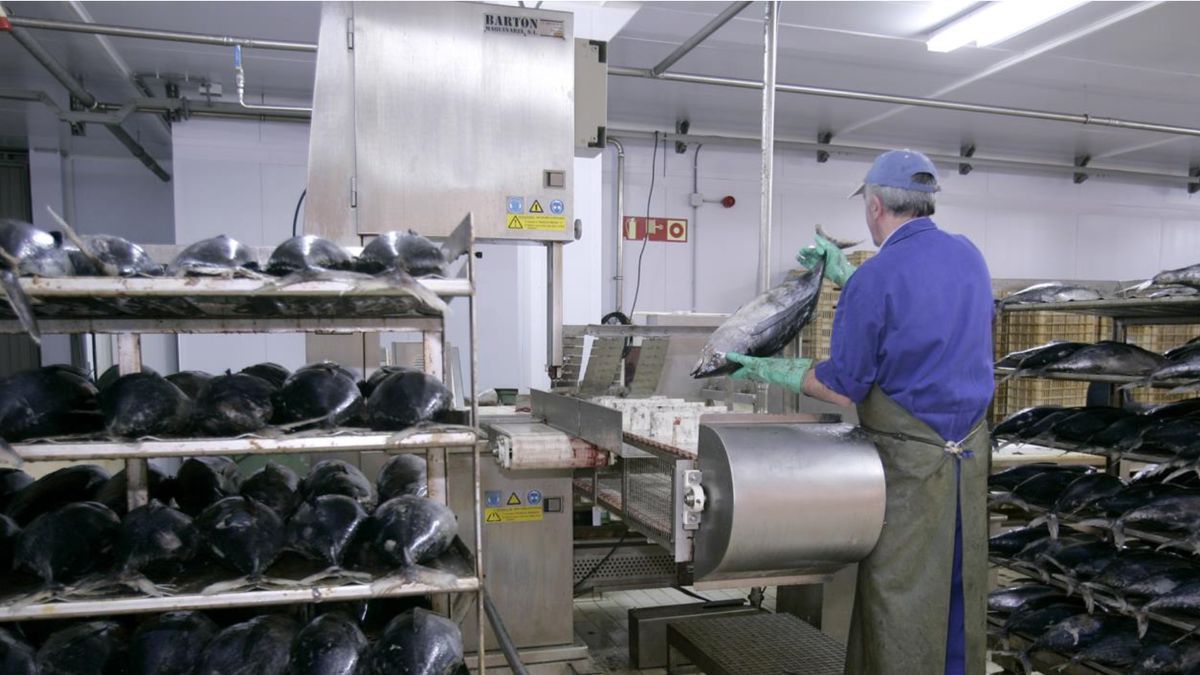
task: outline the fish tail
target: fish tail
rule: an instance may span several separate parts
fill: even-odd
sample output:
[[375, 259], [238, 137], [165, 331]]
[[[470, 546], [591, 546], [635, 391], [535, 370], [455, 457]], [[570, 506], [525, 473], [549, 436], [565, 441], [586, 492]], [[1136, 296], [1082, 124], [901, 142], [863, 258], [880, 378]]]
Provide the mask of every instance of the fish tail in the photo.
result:
[[437, 313], [445, 315], [449, 314], [449, 308], [446, 302], [403, 270], [393, 268], [381, 276], [390, 286], [407, 291], [430, 310]]
[[443, 257], [446, 263], [451, 263], [469, 252], [472, 234], [472, 214], [468, 214], [445, 241], [442, 246]]
[[1114, 524], [1112, 528], [1112, 532], [1114, 543], [1117, 549], [1125, 549], [1126, 537], [1124, 531], [1124, 522], [1122, 519], [1118, 519]]
[[40, 345], [40, 333], [30, 300], [21, 286], [17, 273], [13, 270], [0, 270], [0, 285], [2, 285], [9, 304], [19, 322], [30, 337], [36, 344]]
[[818, 224], [816, 227], [816, 234], [834, 244], [841, 249], [851, 248], [859, 245], [863, 243], [862, 240], [852, 242], [852, 241], [834, 238], [824, 232], [822, 226]]
[[[1057, 540], [1059, 536], [1059, 520], [1056, 513], [1051, 513], [1046, 515], [1044, 519], [1050, 536], [1052, 540]], [[1031, 522], [1031, 527], [1033, 526]]]
[[106, 263], [96, 256], [74, 229], [50, 205], [46, 205], [46, 209], [62, 230], [68, 239], [78, 248], [80, 252], [96, 269], [101, 271], [106, 276], [119, 276], [116, 266], [110, 263]]
[[1079, 590], [1081, 595], [1084, 600], [1086, 609], [1088, 614], [1092, 614], [1094, 612], [1095, 604], [1095, 600], [1092, 588], [1086, 583], [1079, 585]]
[[1065, 575], [1066, 594], [1068, 598], [1073, 594], [1076, 589], [1076, 582], [1075, 578], [1069, 575]]

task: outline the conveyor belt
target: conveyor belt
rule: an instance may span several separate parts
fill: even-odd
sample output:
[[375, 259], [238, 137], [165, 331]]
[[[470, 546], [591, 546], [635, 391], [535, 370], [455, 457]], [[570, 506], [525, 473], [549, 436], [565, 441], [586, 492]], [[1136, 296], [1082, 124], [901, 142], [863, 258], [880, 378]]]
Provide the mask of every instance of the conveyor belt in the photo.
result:
[[799, 675], [842, 675], [845, 661], [845, 648], [837, 641], [791, 614], [757, 614], [746, 616], [696, 619], [669, 624], [667, 630], [667, 647], [676, 649], [709, 675], [777, 675], [793, 673]]

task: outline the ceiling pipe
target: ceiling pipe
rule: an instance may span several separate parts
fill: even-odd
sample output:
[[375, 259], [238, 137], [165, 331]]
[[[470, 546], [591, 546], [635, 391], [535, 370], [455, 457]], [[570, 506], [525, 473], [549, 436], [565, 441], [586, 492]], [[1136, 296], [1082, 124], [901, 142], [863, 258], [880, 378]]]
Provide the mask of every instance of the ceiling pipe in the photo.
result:
[[[1079, 114], [950, 101], [935, 99], [789, 84], [776, 84], [776, 92], [909, 106], [923, 107], [972, 113], [986, 114], [1134, 130], [1196, 137], [1200, 137], [1200, 128], [1180, 126]], [[695, 84], [751, 89], [763, 89], [762, 81], [690, 74], [664, 73], [655, 77], [646, 69], [610, 65], [608, 72], [610, 76], [627, 77]]]
[[[273, 109], [269, 112], [242, 109], [238, 104], [227, 102], [209, 102], [201, 100], [194, 101], [186, 98], [170, 99], [157, 97], [132, 99], [133, 112], [149, 114], [179, 113], [184, 119], [192, 117], [212, 117], [248, 119], [262, 121], [308, 122], [311, 114], [305, 112], [292, 112]], [[43, 103], [60, 116], [67, 115], [57, 103], [45, 92], [25, 90], [0, 89], [0, 100], [13, 100]], [[102, 113], [123, 111], [127, 104], [97, 102], [92, 111]]]
[[757, 291], [762, 294], [770, 287], [771, 275], [771, 249], [773, 202], [773, 170], [775, 143], [775, 121], [777, 49], [780, 4], [775, 0], [765, 2], [764, 31], [763, 75], [766, 85], [762, 87], [761, 133], [761, 191]]
[[752, 2], [733, 2], [695, 34], [680, 45], [660, 62], [650, 69], [651, 74], [658, 76], [670, 69], [674, 64], [685, 56], [711, 35], [731, 20]]
[[[22, 46], [87, 109], [95, 109], [98, 101], [66, 68], [35, 39], [20, 28], [11, 25], [7, 30], [18, 43]], [[162, 181], [169, 182], [171, 178], [170, 174], [150, 156], [144, 148], [117, 123], [103, 125], [107, 130], [139, 160]]]
[[89, 23], [81, 23], [25, 17], [10, 17], [9, 21], [13, 27], [82, 33], [141, 39], [181, 42], [228, 47], [239, 46], [250, 48], [316, 53], [318, 44], [243, 37], [160, 30]]
[[[968, 161], [974, 166], [1069, 175], [1082, 173], [1093, 177], [1104, 176], [1118, 177], [1179, 186], [1200, 184], [1200, 178], [1187, 175], [1098, 166], [1090, 164], [1086, 167], [1028, 160], [983, 157], [977, 154]], [[806, 151], [823, 151], [871, 158], [893, 148], [867, 145], [829, 144], [776, 137], [775, 146], [784, 148]], [[666, 135], [668, 140], [686, 143], [718, 144], [757, 147], [760, 143], [760, 138], [751, 136], [681, 134], [658, 132], [660, 140]], [[610, 128], [609, 133], [628, 139], [653, 139], [655, 131], [651, 130], [642, 130]], [[932, 152], [923, 152], [937, 164], [957, 167], [964, 159], [956, 154]]]

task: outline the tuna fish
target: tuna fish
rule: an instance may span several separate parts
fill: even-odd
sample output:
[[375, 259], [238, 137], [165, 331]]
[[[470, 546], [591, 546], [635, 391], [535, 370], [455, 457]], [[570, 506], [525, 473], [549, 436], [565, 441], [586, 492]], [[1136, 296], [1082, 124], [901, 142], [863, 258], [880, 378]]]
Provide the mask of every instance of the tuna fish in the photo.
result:
[[1147, 525], [1152, 528], [1161, 529], [1193, 531], [1200, 526], [1200, 494], [1176, 494], [1157, 498], [1123, 514], [1114, 523], [1112, 529], [1115, 542], [1118, 548], [1123, 548], [1125, 541], [1125, 528], [1130, 526]]
[[287, 537], [288, 547], [311, 559], [319, 560], [333, 569], [340, 569], [348, 547], [368, 518], [368, 514], [355, 499], [339, 494], [324, 494], [302, 504], [287, 523]]
[[36, 480], [13, 497], [5, 513], [23, 527], [41, 514], [56, 510], [72, 502], [92, 500], [110, 477], [101, 467], [94, 465], [74, 465], [59, 469]]
[[457, 534], [457, 521], [453, 512], [444, 505], [429, 499], [403, 494], [380, 505], [374, 513], [371, 525], [376, 549], [384, 558], [396, 565], [409, 566], [430, 562], [448, 550]]
[[376, 387], [387, 378], [394, 374], [408, 372], [423, 372], [407, 366], [393, 366], [385, 365], [378, 368], [365, 380], [359, 383], [359, 387], [363, 395], [364, 399], [368, 399]]
[[362, 655], [357, 675], [444, 675], [454, 673], [463, 665], [463, 647], [461, 634], [457, 625], [452, 621], [422, 609], [416, 609], [397, 616], [388, 625], [380, 639]]
[[22, 470], [14, 468], [0, 467], [0, 512], [6, 511], [16, 494], [32, 483], [34, 478]]
[[1115, 557], [1091, 580], [1081, 584], [1081, 591], [1091, 611], [1093, 603], [1093, 591], [1102, 590], [1120, 594], [1129, 586], [1150, 576], [1174, 570], [1190, 568], [1193, 563], [1181, 558], [1148, 552], [1132, 551]]
[[181, 466], [175, 478], [176, 490], [176, 501], [181, 511], [194, 517], [210, 505], [226, 497], [239, 494], [241, 479], [236, 463], [226, 457], [198, 457], [185, 460]]
[[369, 274], [375, 274], [393, 269], [400, 269], [415, 277], [432, 276], [445, 277], [447, 265], [466, 252], [465, 248], [447, 242], [447, 248], [440, 247], [414, 231], [410, 230], [406, 232], [393, 231], [384, 233], [371, 240], [364, 248], [357, 261], [359, 271]]
[[208, 643], [191, 675], [284, 675], [288, 672], [289, 654], [298, 627], [291, 618], [278, 615], [267, 615], [253, 618], [248, 621], [230, 626], [221, 631]]
[[1139, 656], [1131, 674], [1136, 675], [1182, 675], [1195, 673], [1200, 666], [1200, 643], [1193, 641], [1189, 641], [1170, 645], [1160, 644], [1148, 646]]
[[193, 243], [183, 250], [168, 267], [168, 271], [179, 276], [222, 276], [253, 275], [260, 268], [254, 251], [237, 241], [225, 235], [219, 235]]
[[360, 469], [342, 460], [322, 460], [312, 467], [303, 483], [303, 494], [307, 501], [326, 494], [340, 494], [353, 498], [365, 508], [372, 508], [376, 502], [376, 493], [374, 487]]
[[1095, 434], [1089, 440], [1087, 444], [1098, 452], [1103, 452], [1117, 460], [1124, 451], [1124, 449], [1137, 442], [1144, 431], [1160, 422], [1154, 418], [1146, 415], [1135, 415], [1121, 419], [1103, 430]]
[[[1146, 647], [1137, 634], [1122, 622], [1116, 622], [1110, 630], [1106, 629], [1092, 643], [1070, 655], [1070, 663], [1087, 662], [1117, 668], [1126, 668], [1133, 665]], [[1155, 644], [1161, 642], [1154, 639]]]
[[338, 426], [358, 417], [363, 409], [363, 400], [355, 378], [346, 376], [344, 368], [330, 364], [321, 364], [299, 370], [292, 374], [275, 396], [274, 402], [277, 422], [287, 424], [319, 423], [328, 426]]
[[163, 266], [154, 262], [142, 247], [121, 237], [108, 235], [83, 235], [77, 243], [75, 248], [66, 247], [75, 275], [84, 276], [106, 276], [111, 277], [152, 276], [162, 274]]
[[111, 621], [94, 621], [72, 625], [51, 635], [38, 651], [36, 659], [38, 671], [41, 675], [119, 675], [126, 672], [127, 658], [126, 633], [120, 625]]
[[1144, 480], [1130, 484], [1112, 496], [1098, 500], [1095, 504], [1096, 509], [1106, 515], [1116, 518], [1128, 511], [1162, 496], [1186, 493], [1188, 489], [1176, 484]]
[[1124, 489], [1125, 485], [1120, 479], [1107, 473], [1097, 472], [1082, 475], [1068, 485], [1058, 496], [1045, 516], [1052, 538], [1058, 538], [1059, 522], [1061, 518], [1076, 519], [1081, 512], [1090, 507], [1097, 501], [1114, 495]]
[[135, 438], [183, 434], [188, 428], [192, 409], [191, 400], [177, 387], [157, 374], [139, 372], [124, 375], [109, 388], [100, 393], [100, 404], [108, 432], [116, 437]]
[[1042, 649], [1046, 649], [1063, 654], [1071, 654], [1086, 649], [1115, 634], [1122, 632], [1135, 635], [1135, 623], [1129, 618], [1107, 615], [1078, 614], [1063, 620], [1052, 626], [1042, 633], [1029, 648], [1029, 653]]
[[1200, 337], [1196, 337], [1177, 347], [1168, 350], [1164, 353], [1164, 357], [1169, 361], [1174, 361], [1179, 359], [1200, 352]]
[[1143, 599], [1147, 601], [1170, 594], [1180, 587], [1190, 583], [1200, 582], [1200, 571], [1192, 569], [1175, 569], [1152, 575], [1128, 585], [1124, 590], [1122, 599], [1126, 601], [1124, 609], [1129, 609], [1131, 599]]
[[1036, 371], [1069, 355], [1087, 346], [1084, 342], [1052, 341], [1051, 342], [1031, 348], [1010, 353], [996, 363], [996, 368], [1011, 368], [1021, 371]]
[[992, 434], [994, 438], [1011, 438], [1018, 439], [1027, 437], [1028, 431], [1047, 418], [1062, 413], [1068, 409], [1058, 406], [1041, 406], [1028, 408], [1018, 411], [999, 423], [993, 430]]
[[332, 613], [319, 616], [302, 629], [297, 635], [291, 651], [289, 675], [354, 675], [362, 652], [367, 646], [367, 639], [353, 621], [340, 613]]
[[36, 660], [36, 654], [32, 647], [15, 637], [7, 630], [0, 628], [0, 672], [10, 675], [38, 675]]
[[1019, 484], [1008, 493], [989, 500], [993, 506], [1010, 505], [1023, 510], [1034, 512], [1050, 508], [1069, 485], [1082, 477], [1074, 472], [1056, 471], [1047, 471], [1036, 475]]
[[286, 240], [275, 249], [268, 260], [266, 271], [270, 274], [281, 276], [309, 270], [351, 270], [354, 266], [353, 259], [342, 247], [327, 239], [313, 235], [301, 235]]
[[21, 528], [10, 518], [6, 516], [0, 515], [0, 568], [5, 570], [12, 569], [12, 565], [15, 551]]
[[[127, 577], [139, 583], [139, 573], [152, 577], [176, 575], [197, 556], [202, 546], [200, 535], [190, 516], [153, 500], [148, 503], [129, 512], [121, 522], [117, 541], [116, 552], [120, 571]], [[144, 590], [148, 585], [142, 582], [139, 587]]]
[[217, 626], [202, 613], [190, 611], [178, 611], [158, 615], [139, 625], [132, 637], [129, 652], [129, 675], [191, 675], [193, 669], [204, 655], [208, 644], [218, 632]]
[[1088, 467], [1080, 465], [1062, 465], [1046, 462], [1037, 463], [1021, 464], [988, 476], [988, 486], [990, 490], [1009, 491], [1034, 476], [1048, 472], [1063, 471], [1080, 475], [1089, 471]]
[[424, 373], [408, 371], [396, 373], [386, 378], [374, 388], [366, 407], [368, 425], [374, 430], [402, 430], [421, 423], [432, 421], [451, 407], [452, 399], [449, 389], [438, 379]]
[[30, 224], [10, 219], [0, 219], [0, 284], [3, 288], [10, 308], [25, 330], [35, 342], [40, 342], [40, 334], [31, 302], [21, 286], [18, 277], [23, 276], [58, 277], [67, 276], [73, 273], [70, 257], [62, 246], [61, 236], [56, 236], [37, 228]]
[[380, 503], [401, 495], [408, 494], [423, 497], [427, 495], [427, 462], [424, 458], [415, 454], [404, 453], [396, 455], [385, 464], [380, 473], [377, 483], [378, 492]]
[[1031, 543], [1035, 541], [1049, 538], [1048, 528], [1044, 525], [1015, 529], [990, 537], [988, 545], [989, 554], [1008, 557], [1015, 555]]
[[1153, 612], [1172, 611], [1184, 612], [1193, 615], [1200, 614], [1200, 582], [1191, 582], [1175, 587], [1171, 592], [1155, 598], [1144, 605], [1137, 613], [1139, 632], [1144, 633], [1148, 619], [1148, 614]]
[[1045, 367], [1043, 372], [1081, 374], [1098, 374], [1132, 376], [1145, 376], [1160, 368], [1166, 362], [1162, 356], [1128, 343], [1109, 341], [1102, 341], [1084, 348]]
[[99, 412], [98, 390], [87, 375], [72, 366], [64, 365], [51, 365], [13, 375], [0, 379], [0, 437], [11, 442], [35, 437], [94, 432], [102, 429], [102, 418]]
[[278, 364], [270, 362], [264, 362], [242, 369], [241, 373], [258, 377], [264, 379], [277, 389], [281, 388], [286, 380], [291, 374], [288, 369]]
[[1065, 284], [1058, 282], [1049, 282], [1031, 286], [1011, 294], [1000, 300], [999, 305], [1004, 306], [1019, 304], [1052, 303], [1076, 301], [1091, 301], [1101, 299], [1101, 294], [1093, 289], [1084, 287]]
[[[94, 500], [105, 505], [117, 514], [122, 517], [128, 512], [128, 484], [126, 471], [123, 469], [105, 482], [94, 496]], [[166, 475], [152, 463], [147, 464], [147, 485], [149, 498], [157, 500], [163, 503], [169, 503], [173, 495], [174, 480]]]
[[268, 506], [284, 519], [290, 516], [300, 501], [300, 478], [289, 468], [273, 461], [269, 462], [244, 481], [241, 486], [240, 493], [243, 497], [253, 499]]
[[270, 383], [256, 376], [239, 373], [215, 377], [204, 386], [195, 401], [193, 423], [197, 433], [210, 436], [236, 436], [261, 430], [269, 424], [274, 414], [273, 397], [277, 390]]
[[1175, 284], [1183, 285], [1193, 287], [1200, 287], [1200, 264], [1172, 270], [1163, 271], [1153, 277], [1152, 283], [1159, 286]]
[[1144, 380], [1129, 386], [1160, 384], [1165, 381], [1178, 380], [1183, 382], [1180, 386], [1173, 388], [1172, 392], [1179, 392], [1193, 390], [1200, 379], [1200, 349], [1186, 355], [1180, 356], [1172, 360], [1167, 361], [1164, 365], [1153, 372]]
[[1000, 637], [1007, 642], [1008, 637], [1014, 634], [1033, 636], [1038, 636], [1059, 622], [1082, 613], [1084, 609], [1083, 604], [1077, 600], [1072, 600], [1039, 607], [1020, 608], [1014, 611], [1007, 619], [999, 632]]
[[196, 518], [196, 525], [203, 536], [211, 552], [229, 567], [245, 576], [249, 582], [256, 583], [260, 581], [265, 570], [276, 560], [282, 549], [284, 541], [284, 523], [274, 511], [262, 504], [240, 497], [227, 497], [209, 507]]
[[1049, 437], [1058, 442], [1072, 442], [1083, 443], [1089, 441], [1093, 436], [1132, 414], [1119, 408], [1109, 407], [1090, 407], [1055, 422], [1049, 431]]
[[51, 586], [76, 580], [88, 573], [105, 568], [110, 563], [121, 521], [111, 510], [96, 502], [80, 502], [65, 506], [53, 512], [40, 515], [24, 528], [18, 537], [14, 557], [14, 567], [31, 572]]
[[1068, 595], [1072, 594], [1079, 583], [1091, 579], [1120, 553], [1106, 541], [1076, 542], [1040, 553], [1035, 562], [1042, 569], [1052, 573], [1055, 569], [1065, 577]]
[[211, 374], [200, 371], [183, 371], [167, 375], [164, 379], [178, 387], [187, 397], [194, 400], [199, 394], [204, 385], [210, 381], [213, 377]]
[[1066, 596], [1057, 588], [1035, 583], [1028, 583], [995, 589], [988, 594], [988, 611], [1008, 614], [1021, 609], [1038, 607], [1066, 600]]

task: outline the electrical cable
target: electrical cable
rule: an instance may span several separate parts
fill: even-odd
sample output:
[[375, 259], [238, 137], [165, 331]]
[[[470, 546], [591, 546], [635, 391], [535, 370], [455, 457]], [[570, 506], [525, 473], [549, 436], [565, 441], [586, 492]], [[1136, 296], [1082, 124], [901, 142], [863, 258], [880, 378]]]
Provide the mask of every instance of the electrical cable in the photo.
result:
[[659, 131], [654, 131], [654, 146], [652, 155], [651, 178], [647, 199], [645, 226], [643, 233], [643, 243], [638, 258], [637, 270], [634, 296], [628, 316], [632, 319], [636, 309], [640, 288], [643, 258], [649, 238], [651, 202], [655, 185], [655, 174], [657, 151], [659, 140]]
[[620, 537], [617, 542], [613, 546], [599, 562], [594, 565], [579, 581], [574, 584], [573, 590], [578, 591], [581, 585], [591, 578], [611, 557], [624, 542], [630, 533], [627, 529]]
[[712, 602], [712, 600], [700, 594], [687, 589], [680, 585], [675, 585], [672, 589], [691, 597], [706, 602]]
[[297, 232], [298, 214], [306, 196], [307, 191], [305, 187], [299, 198], [294, 211], [292, 227], [292, 235], [293, 237], [297, 236]]

